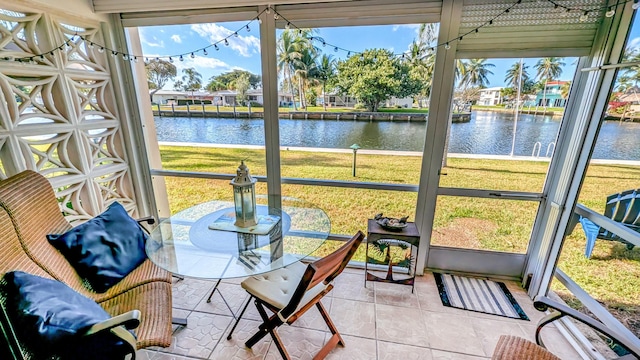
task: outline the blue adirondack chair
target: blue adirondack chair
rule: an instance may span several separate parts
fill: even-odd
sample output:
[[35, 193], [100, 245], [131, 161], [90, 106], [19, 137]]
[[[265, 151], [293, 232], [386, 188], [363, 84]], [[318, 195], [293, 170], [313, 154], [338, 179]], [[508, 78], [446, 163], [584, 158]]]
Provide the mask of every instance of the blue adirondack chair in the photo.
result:
[[[603, 215], [635, 231], [640, 232], [640, 189], [624, 191], [620, 193], [611, 195], [607, 197], [606, 207]], [[587, 241], [586, 242], [585, 256], [589, 259], [595, 245], [596, 239], [600, 239], [612, 241], [618, 241], [626, 244], [628, 249], [633, 249], [634, 245], [623, 239], [611, 232], [597, 225], [588, 219], [580, 216], [579, 220], [585, 233]]]

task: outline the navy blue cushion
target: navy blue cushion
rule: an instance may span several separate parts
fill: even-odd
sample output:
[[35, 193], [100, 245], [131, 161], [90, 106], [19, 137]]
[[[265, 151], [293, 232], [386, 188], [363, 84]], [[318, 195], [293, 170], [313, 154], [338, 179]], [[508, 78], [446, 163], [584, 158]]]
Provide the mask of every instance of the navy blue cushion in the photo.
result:
[[109, 332], [101, 333], [85, 338], [79, 338], [89, 327], [110, 318], [109, 314], [92, 300], [76, 292], [64, 283], [19, 271], [7, 272], [3, 277], [2, 286], [2, 294], [5, 298], [5, 308], [15, 330], [22, 341], [29, 345], [30, 349], [40, 358], [47, 358], [52, 355], [57, 355], [67, 359], [79, 359], [86, 355], [90, 358], [96, 358], [95, 353], [100, 354], [100, 358], [112, 358], [116, 354], [122, 354], [127, 352], [129, 347], [124, 341]]
[[61, 252], [76, 270], [80, 276], [87, 280], [95, 291], [104, 292], [123, 278], [143, 262], [146, 258], [145, 248], [146, 234], [135, 220], [130, 217], [122, 205], [115, 202], [102, 214], [60, 235], [56, 234], [47, 235], [49, 242]]

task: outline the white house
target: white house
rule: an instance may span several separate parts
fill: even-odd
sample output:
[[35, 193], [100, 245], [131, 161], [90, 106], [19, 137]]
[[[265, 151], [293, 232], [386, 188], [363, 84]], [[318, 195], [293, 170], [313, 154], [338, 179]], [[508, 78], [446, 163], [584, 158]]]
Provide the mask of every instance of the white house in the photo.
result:
[[502, 104], [502, 97], [501, 93], [502, 87], [494, 87], [490, 88], [480, 89], [480, 95], [477, 105], [486, 105], [488, 106]]
[[385, 107], [398, 107], [398, 106], [402, 108], [412, 108], [413, 104], [413, 99], [412, 97], [408, 97], [402, 98], [390, 97], [392, 98], [386, 100], [384, 104]]
[[173, 90], [163, 90], [161, 89], [154, 93], [152, 97], [152, 102], [157, 104], [166, 105], [183, 105], [188, 102], [193, 103], [201, 103], [210, 104], [212, 101], [212, 95], [208, 92], [199, 91], [195, 92], [189, 92]]
[[[213, 93], [213, 104], [224, 106], [232, 106], [237, 103], [236, 99], [237, 95], [237, 91], [233, 90], [221, 90]], [[264, 102], [263, 89], [249, 89], [246, 94], [247, 96], [247, 101], [260, 104], [261, 106]], [[287, 106], [293, 102], [293, 97], [290, 93], [278, 92], [278, 100], [279, 106]]]

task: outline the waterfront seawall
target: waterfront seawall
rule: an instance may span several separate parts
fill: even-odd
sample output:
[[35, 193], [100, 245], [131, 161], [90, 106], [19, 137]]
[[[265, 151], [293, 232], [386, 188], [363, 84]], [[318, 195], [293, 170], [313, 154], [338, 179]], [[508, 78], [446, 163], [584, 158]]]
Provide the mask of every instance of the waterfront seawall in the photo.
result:
[[[429, 114], [413, 113], [386, 113], [382, 112], [378, 113], [362, 112], [301, 112], [287, 112], [279, 113], [279, 118], [292, 119], [334, 120], [354, 120], [377, 121], [426, 121]], [[167, 117], [187, 117], [220, 118], [263, 118], [264, 114], [262, 111], [241, 112], [219, 111], [199, 111], [195, 108], [189, 111], [179, 110], [153, 110], [154, 116]], [[472, 118], [470, 113], [453, 114], [453, 122], [467, 122]]]

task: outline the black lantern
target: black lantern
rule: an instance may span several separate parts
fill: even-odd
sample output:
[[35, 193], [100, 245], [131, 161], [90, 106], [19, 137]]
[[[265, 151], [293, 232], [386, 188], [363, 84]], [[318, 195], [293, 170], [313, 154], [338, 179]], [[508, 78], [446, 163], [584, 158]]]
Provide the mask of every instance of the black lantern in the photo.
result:
[[257, 225], [255, 192], [255, 186], [256, 180], [251, 177], [248, 167], [247, 167], [242, 160], [241, 163], [237, 170], [237, 176], [231, 180], [230, 184], [233, 186], [236, 221], [234, 225], [240, 227], [245, 228]]

